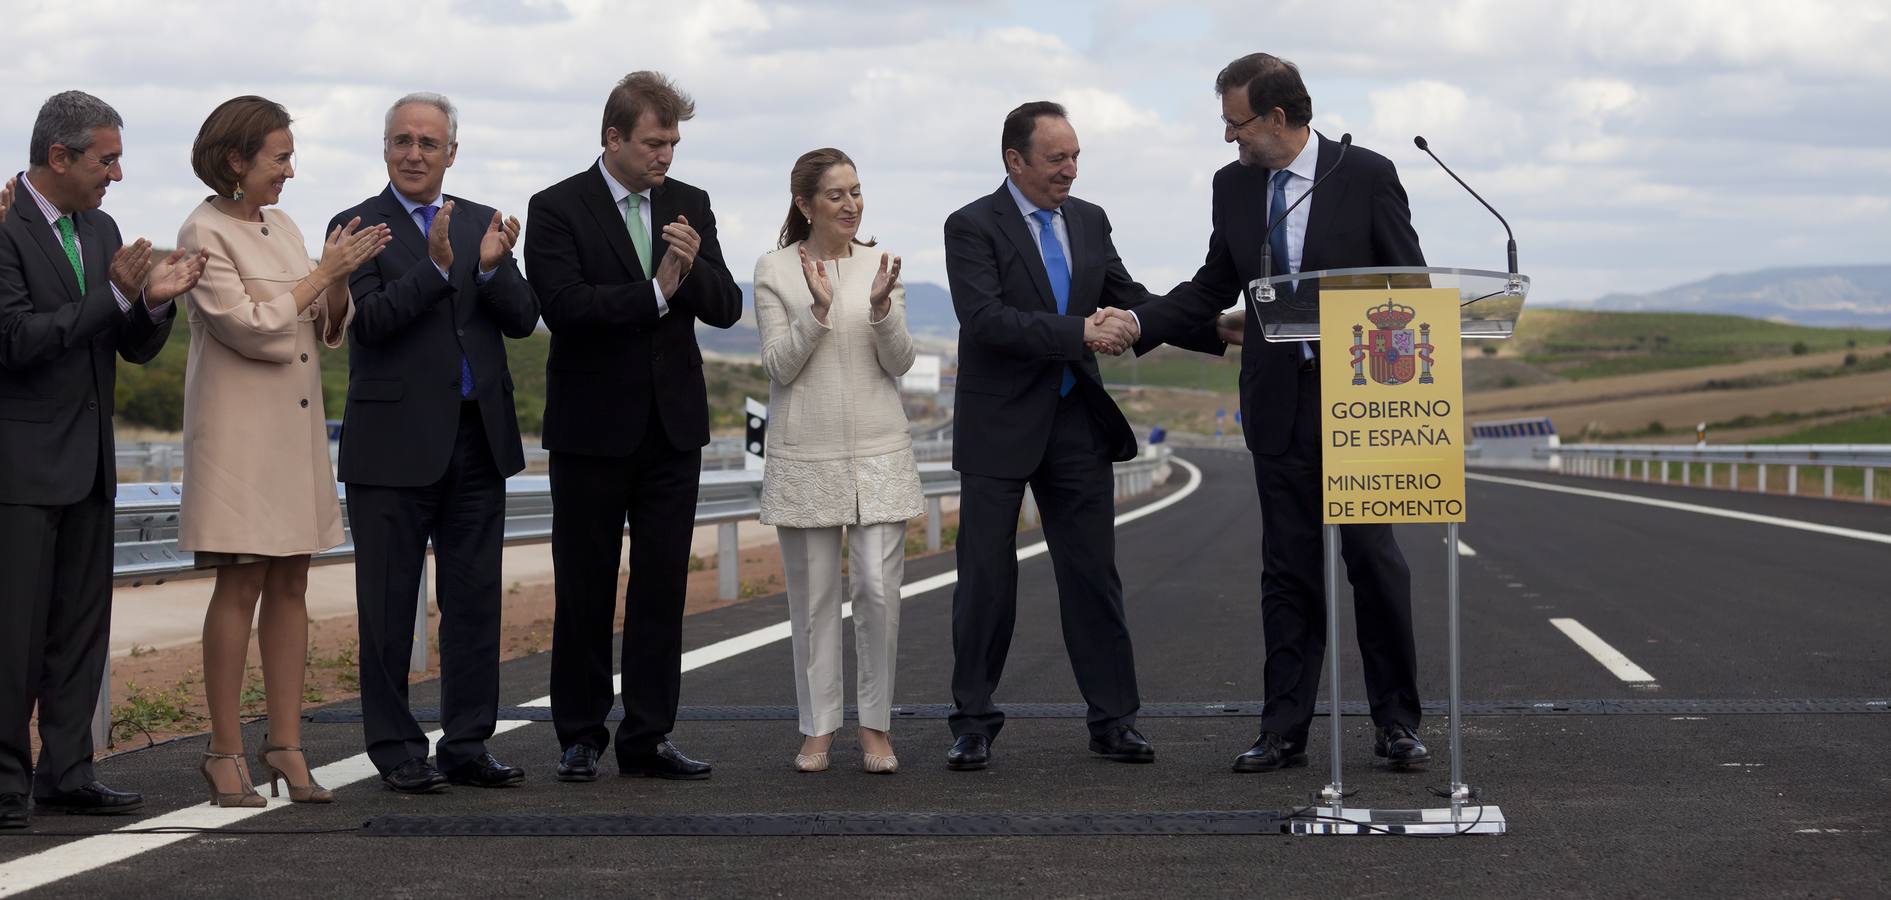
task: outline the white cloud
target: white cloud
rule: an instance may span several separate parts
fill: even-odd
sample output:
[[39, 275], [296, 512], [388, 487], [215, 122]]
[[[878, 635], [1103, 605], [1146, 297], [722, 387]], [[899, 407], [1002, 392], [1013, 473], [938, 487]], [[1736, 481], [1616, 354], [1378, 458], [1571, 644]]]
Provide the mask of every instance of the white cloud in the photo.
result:
[[[855, 3], [712, 0], [681, 5], [599, 0], [414, 0], [397, 6], [359, 0], [304, 4], [194, 3], [189, 15], [152, 14], [149, 4], [102, 0], [78, 6], [35, 2], [6, 14], [15, 55], [0, 61], [0, 140], [20, 167], [39, 100], [66, 87], [93, 91], [126, 115], [127, 177], [106, 202], [127, 232], [166, 241], [205, 189], [191, 176], [186, 158], [199, 122], [220, 100], [255, 92], [284, 102], [296, 117], [299, 172], [284, 205], [312, 238], [329, 216], [383, 187], [378, 137], [385, 104], [411, 89], [442, 90], [462, 107], [462, 149], [448, 189], [522, 215], [529, 195], [592, 162], [604, 94], [626, 70], [654, 67], [673, 76], [698, 99], [698, 117], [685, 126], [675, 174], [712, 192], [730, 267], [743, 277], [780, 227], [790, 162], [809, 147], [836, 145], [856, 156], [871, 201], [865, 229], [905, 256], [910, 279], [944, 281], [939, 225], [950, 211], [998, 186], [998, 122], [1017, 102], [1048, 97], [1067, 103], [1086, 151], [1077, 193], [1108, 208], [1130, 273], [1161, 291], [1199, 265], [1208, 233], [1209, 177], [1234, 157], [1222, 138], [1211, 81], [1228, 59], [1263, 48], [1299, 62], [1315, 100], [1317, 127], [1388, 155], [1403, 175], [1430, 260], [1486, 266], [1501, 258], [1501, 228], [1409, 142], [1417, 132], [1512, 221], [1541, 295], [1573, 298], [1770, 265], [1882, 259], [1891, 213], [1891, 130], [1881, 113], [1891, 87], [1891, 8], [1872, 2], [1443, 0], [1425, 5], [1363, 0], [1282, 0], [1258, 12], [1251, 0], [1210, 0], [1175, 9], [1140, 3], [915, 2], [872, 8]], [[1261, 16], [1294, 22], [1291, 41], [1257, 46]]]

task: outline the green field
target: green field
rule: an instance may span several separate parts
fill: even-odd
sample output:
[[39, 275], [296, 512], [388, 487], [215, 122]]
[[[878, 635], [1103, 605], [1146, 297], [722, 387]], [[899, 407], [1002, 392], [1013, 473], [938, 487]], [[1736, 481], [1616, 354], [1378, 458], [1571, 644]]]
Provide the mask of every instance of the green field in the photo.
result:
[[[120, 423], [173, 432], [181, 430], [184, 376], [188, 354], [189, 329], [180, 319], [161, 354], [147, 365], [120, 364], [114, 405]], [[525, 340], [505, 340], [521, 431], [534, 435], [541, 430], [545, 398], [546, 364], [551, 336], [542, 331]], [[732, 364], [706, 360], [703, 372], [708, 389], [712, 428], [729, 428], [741, 425], [743, 397], [752, 396], [766, 401], [769, 383], [760, 364]], [[328, 419], [341, 419], [345, 402], [348, 377], [347, 348], [321, 351], [324, 405]]]
[[1120, 357], [1098, 356], [1098, 362], [1103, 380], [1110, 385], [1135, 385], [1202, 390], [1231, 394], [1237, 392], [1240, 364], [1240, 347], [1230, 347], [1226, 355], [1221, 357], [1165, 346], [1139, 358], [1127, 353]]
[[1891, 444], [1891, 413], [1881, 414], [1814, 426], [1785, 435], [1756, 442], [1776, 444]]
[[1679, 313], [1602, 312], [1535, 307], [1525, 311], [1506, 353], [1563, 379], [1578, 380], [1740, 362], [1748, 360], [1891, 344], [1891, 331], [1863, 328], [1816, 328], [1727, 315]]

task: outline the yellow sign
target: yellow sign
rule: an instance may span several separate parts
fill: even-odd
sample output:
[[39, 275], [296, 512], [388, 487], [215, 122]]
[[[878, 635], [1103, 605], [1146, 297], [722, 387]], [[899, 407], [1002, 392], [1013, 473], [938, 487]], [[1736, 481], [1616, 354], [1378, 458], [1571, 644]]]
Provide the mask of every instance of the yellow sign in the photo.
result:
[[1320, 295], [1323, 521], [1327, 524], [1461, 522], [1466, 520], [1462, 404], [1462, 361], [1457, 290], [1451, 289], [1324, 290]]

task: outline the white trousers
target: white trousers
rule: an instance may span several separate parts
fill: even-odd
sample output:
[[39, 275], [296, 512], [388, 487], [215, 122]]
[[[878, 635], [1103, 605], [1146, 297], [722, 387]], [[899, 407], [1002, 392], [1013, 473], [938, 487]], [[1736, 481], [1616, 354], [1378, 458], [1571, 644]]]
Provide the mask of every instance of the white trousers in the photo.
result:
[[[842, 631], [841, 558], [842, 526], [808, 529], [780, 527], [778, 533], [787, 584], [800, 731], [814, 737], [838, 730], [844, 717]], [[900, 591], [904, 566], [905, 522], [846, 526], [857, 665], [858, 720], [861, 727], [889, 731], [898, 629]]]

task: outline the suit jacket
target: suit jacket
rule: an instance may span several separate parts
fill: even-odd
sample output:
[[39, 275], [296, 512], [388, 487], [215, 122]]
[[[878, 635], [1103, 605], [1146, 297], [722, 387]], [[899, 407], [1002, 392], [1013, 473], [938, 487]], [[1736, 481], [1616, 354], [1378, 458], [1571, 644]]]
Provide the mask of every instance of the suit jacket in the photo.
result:
[[642, 271], [620, 209], [614, 202], [597, 164], [536, 194], [530, 201], [525, 259], [546, 325], [552, 332], [542, 445], [550, 451], [602, 456], [631, 456], [648, 430], [660, 424], [664, 436], [676, 450], [694, 450], [709, 443], [707, 399], [694, 321], [728, 329], [740, 319], [743, 298], [723, 258], [708, 194], [673, 177], [652, 190], [652, 265], [659, 265], [668, 247], [660, 229], [683, 214], [703, 239], [693, 268], [667, 300], [669, 313], [658, 316], [652, 274]]
[[1095, 355], [1083, 345], [1083, 318], [1101, 307], [1135, 308], [1150, 298], [1145, 288], [1130, 278], [1113, 245], [1109, 220], [1103, 208], [1071, 196], [1062, 206], [1070, 242], [1071, 282], [1066, 314], [1059, 314], [1040, 251], [1009, 188], [1002, 182], [995, 192], [954, 212], [945, 222], [944, 239], [950, 291], [960, 325], [953, 464], [958, 471], [1007, 478], [1026, 478], [1042, 460], [1059, 399], [1058, 388], [1066, 364], [1076, 372], [1078, 393], [1104, 431], [1109, 458], [1119, 461], [1133, 458], [1138, 450], [1135, 434], [1101, 383]]
[[[1311, 196], [1300, 271], [1373, 266], [1424, 266], [1424, 257], [1411, 223], [1407, 197], [1390, 160], [1354, 144], [1340, 169]], [[1269, 187], [1267, 170], [1235, 162], [1217, 171], [1213, 183], [1212, 232], [1205, 262], [1191, 280], [1177, 287], [1160, 302], [1138, 310], [1143, 330], [1136, 350], [1139, 354], [1191, 332], [1244, 294], [1247, 283], [1260, 276], [1261, 254], [1266, 242], [1265, 209]], [[1250, 306], [1244, 336], [1240, 382], [1242, 424], [1247, 445], [1254, 454], [1274, 455], [1288, 448], [1296, 407], [1296, 372], [1304, 357], [1299, 343], [1267, 343], [1262, 337], [1258, 321]], [[1320, 141], [1315, 180], [1333, 170], [1340, 144], [1315, 134]], [[1284, 267], [1275, 259], [1276, 274]]]
[[503, 337], [522, 339], [531, 336], [538, 322], [538, 304], [511, 254], [503, 258], [485, 284], [478, 283], [479, 247], [495, 210], [449, 195], [456, 205], [448, 228], [455, 261], [444, 280], [428, 255], [425, 236], [390, 188], [333, 218], [330, 230], [360, 216], [362, 227], [387, 223], [395, 239], [377, 256], [360, 266], [349, 279], [356, 310], [350, 329], [349, 386], [339, 458], [339, 477], [343, 482], [395, 487], [420, 487], [443, 477], [453, 450], [460, 412], [462, 358], [470, 365], [487, 441], [500, 474], [507, 477], [525, 468]]
[[0, 230], [0, 504], [64, 506], [84, 500], [98, 477], [108, 478], [107, 496], [115, 492], [113, 425], [116, 355], [136, 364], [154, 359], [169, 336], [176, 306], [154, 320], [141, 298], [134, 297], [129, 315], [120, 311], [109, 279], [109, 263], [123, 243], [113, 218], [96, 209], [74, 215], [87, 283], [83, 295], [61, 243], [23, 185]]

